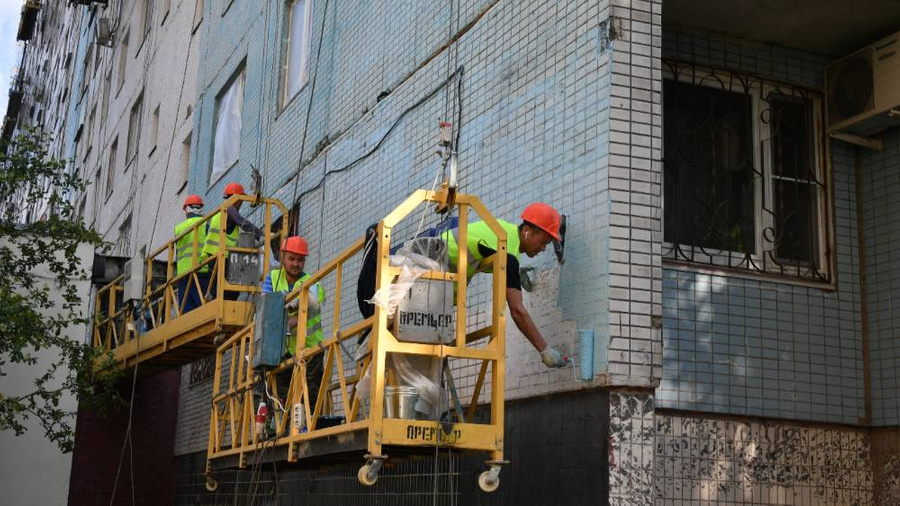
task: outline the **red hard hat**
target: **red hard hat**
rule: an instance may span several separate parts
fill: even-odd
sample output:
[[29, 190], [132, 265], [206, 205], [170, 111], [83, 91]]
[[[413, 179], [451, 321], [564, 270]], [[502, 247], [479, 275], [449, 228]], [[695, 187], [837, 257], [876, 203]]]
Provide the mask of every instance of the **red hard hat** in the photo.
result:
[[282, 252], [288, 252], [304, 256], [308, 255], [308, 246], [306, 240], [299, 236], [288, 237], [282, 244], [281, 249]]
[[187, 197], [184, 202], [183, 207], [183, 211], [189, 206], [204, 206], [202, 199], [199, 195], [193, 194]]
[[525, 221], [543, 230], [552, 236], [555, 240], [561, 240], [559, 232], [561, 221], [561, 216], [553, 207], [547, 204], [538, 202], [528, 205], [522, 213], [521, 218]]
[[238, 183], [233, 182], [227, 184], [224, 191], [224, 197], [226, 198], [236, 194], [239, 195], [246, 195], [246, 194], [242, 185]]

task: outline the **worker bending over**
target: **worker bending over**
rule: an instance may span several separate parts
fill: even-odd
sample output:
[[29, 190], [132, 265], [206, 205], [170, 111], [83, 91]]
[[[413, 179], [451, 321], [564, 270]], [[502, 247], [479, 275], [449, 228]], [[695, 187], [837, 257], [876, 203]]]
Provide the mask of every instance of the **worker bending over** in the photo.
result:
[[[174, 231], [176, 238], [176, 276], [182, 276], [194, 269], [202, 260], [202, 250], [205, 246], [206, 232], [206, 225], [195, 227], [193, 231], [187, 233], [192, 227], [203, 219], [202, 213], [203, 203], [202, 198], [197, 195], [189, 195], [183, 205], [186, 219], [176, 225]], [[209, 269], [207, 265], [195, 272], [200, 289], [194, 281], [192, 276], [186, 276], [179, 278], [177, 287], [179, 308], [182, 314], [192, 311], [204, 303], [200, 291], [209, 285]], [[177, 238], [184, 233], [183, 237]]]
[[[561, 216], [552, 206], [542, 203], [532, 203], [526, 207], [521, 216], [522, 222], [518, 225], [502, 220], [497, 220], [507, 234], [507, 254], [506, 298], [512, 318], [517, 327], [540, 354], [543, 362], [546, 366], [556, 368], [563, 367], [568, 363], [557, 350], [550, 348], [537, 328], [524, 305], [519, 270], [519, 257], [522, 252], [529, 257], [533, 257], [542, 252], [553, 239], [561, 240], [560, 234]], [[468, 252], [467, 282], [473, 277], [480, 262], [496, 252], [498, 238], [484, 221], [468, 223], [466, 245]], [[441, 236], [447, 243], [451, 268], [456, 269], [459, 256], [458, 227], [441, 232]]]
[[[227, 217], [225, 231], [225, 247], [237, 247], [241, 229], [251, 230], [254, 234], [255, 240], [259, 241], [262, 236], [262, 230], [241, 216], [240, 211], [243, 201], [239, 200], [227, 209]], [[203, 254], [204, 258], [216, 255], [220, 247], [220, 231], [222, 227], [222, 213], [218, 213], [208, 221], [205, 242], [203, 248]], [[240, 183], [231, 182], [226, 185], [223, 198], [227, 199], [234, 195], [246, 195], [243, 187]], [[225, 291], [225, 300], [237, 300], [240, 292], [232, 291]], [[214, 278], [210, 291], [213, 296], [216, 292], [216, 280]], [[228, 260], [226, 256], [226, 265]]]
[[[263, 294], [277, 292], [288, 293], [300, 286], [311, 276], [304, 271], [308, 250], [307, 242], [301, 236], [293, 236], [286, 239], [281, 246], [281, 267], [270, 271], [265, 278], [262, 287]], [[320, 284], [316, 283], [309, 289], [305, 349], [317, 346], [324, 340], [321, 321], [321, 307], [325, 300], [325, 294]], [[315, 403], [323, 375], [323, 352], [310, 357], [306, 365], [306, 379], [310, 402]], [[296, 352], [296, 328], [298, 324], [298, 312], [300, 297], [298, 296], [288, 306], [288, 332], [285, 338], [284, 351], [284, 358], [293, 357]], [[279, 397], [283, 399], [290, 385], [291, 368], [276, 377], [276, 385]]]

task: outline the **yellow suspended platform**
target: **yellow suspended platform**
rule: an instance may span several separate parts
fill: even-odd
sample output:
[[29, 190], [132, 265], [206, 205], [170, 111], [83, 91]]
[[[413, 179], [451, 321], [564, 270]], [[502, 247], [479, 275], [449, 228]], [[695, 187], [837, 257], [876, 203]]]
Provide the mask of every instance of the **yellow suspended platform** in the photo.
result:
[[[201, 357], [208, 356], [216, 350], [214, 341], [217, 336], [227, 337], [253, 321], [253, 305], [248, 296], [260, 292], [261, 277], [257, 274], [254, 278], [230, 282], [225, 269], [229, 263], [254, 259], [263, 273], [268, 272], [273, 245], [277, 245], [288, 229], [288, 211], [279, 200], [236, 195], [225, 200], [221, 206], [188, 229], [149, 255], [145, 261], [142, 298], [139, 302], [124, 300], [126, 280], [124, 274], [98, 290], [95, 303], [93, 331], [93, 345], [109, 352], [117, 366], [129, 369], [140, 363], [139, 373], [148, 373], [187, 364]], [[219, 233], [219, 244], [225, 244], [225, 231], [227, 224], [227, 209], [240, 200], [255, 208], [261, 207], [264, 215], [262, 243], [251, 247], [224, 247], [213, 255], [204, 257], [201, 253], [204, 244], [199, 240], [213, 216], [222, 215], [222, 229]], [[192, 267], [189, 272], [176, 273], [176, 243], [188, 236], [192, 241]], [[178, 286], [185, 283], [203, 296], [203, 305], [186, 312], [186, 298], [179, 298]], [[100, 357], [94, 368], [99, 371], [107, 366], [106, 357]]]
[[[456, 272], [427, 271], [421, 278], [452, 283], [455, 289], [453, 341], [448, 344], [424, 344], [398, 341], [396, 326], [389, 321], [387, 311], [376, 305], [373, 317], [351, 319], [341, 290], [344, 275], [366, 246], [364, 237], [357, 240], [286, 297], [286, 305], [299, 298], [296, 353], [265, 374], [266, 395], [280, 399], [286, 409], [275, 413], [275, 433], [267, 438], [254, 430], [258, 385], [264, 378], [250, 366], [254, 343], [254, 325], [247, 325], [217, 348], [208, 446], [207, 487], [213, 491], [217, 485], [212, 473], [221, 469], [244, 468], [250, 463], [280, 461], [295, 462], [302, 466], [354, 459], [364, 463], [358, 473], [359, 482], [370, 486], [377, 480], [383, 461], [390, 456], [417, 454], [434, 455], [435, 447], [487, 454], [487, 468], [478, 479], [481, 490], [492, 491], [499, 487], [499, 474], [503, 461], [506, 300], [506, 233], [476, 197], [445, 190], [417, 191], [378, 224], [376, 290], [389, 286], [401, 270], [390, 264], [392, 236], [400, 222], [420, 206], [434, 203], [439, 210], [459, 213], [458, 243], [465, 244], [471, 210], [486, 222], [499, 239], [497, 252], [479, 264], [481, 270], [491, 271], [490, 324], [467, 334], [467, 251], [461, 247]], [[464, 361], [478, 371], [471, 393], [453, 403], [452, 417], [436, 421], [389, 418], [384, 415], [385, 386], [394, 383], [387, 359], [392, 354]], [[327, 278], [334, 280], [334, 293], [325, 304], [330, 312], [331, 332], [318, 347], [304, 349], [310, 286]], [[306, 363], [318, 355], [324, 355], [324, 378], [317, 396], [306, 388]], [[276, 391], [276, 376], [290, 370], [290, 387], [278, 397], [269, 393]], [[486, 422], [477, 424], [475, 414], [483, 395], [490, 404], [490, 416]], [[371, 334], [353, 359], [345, 348], [356, 346], [358, 336], [367, 331]], [[370, 381], [368, 409], [358, 385], [365, 375]], [[323, 427], [324, 415], [337, 415], [327, 419], [341, 421], [337, 425]], [[298, 404], [312, 407], [296, 412], [292, 407]], [[452, 374], [447, 378], [454, 392]], [[327, 321], [324, 306], [321, 321]]]

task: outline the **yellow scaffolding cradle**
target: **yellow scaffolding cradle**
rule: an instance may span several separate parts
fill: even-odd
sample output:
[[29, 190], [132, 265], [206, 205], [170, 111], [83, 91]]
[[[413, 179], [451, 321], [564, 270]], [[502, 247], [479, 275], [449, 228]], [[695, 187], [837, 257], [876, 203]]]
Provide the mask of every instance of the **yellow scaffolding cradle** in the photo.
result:
[[[476, 197], [442, 189], [438, 191], [417, 191], [377, 225], [376, 291], [392, 284], [402, 268], [390, 265], [391, 239], [399, 222], [421, 205], [433, 203], [439, 212], [458, 211], [458, 244], [466, 244], [468, 223], [473, 210], [498, 237], [497, 252], [482, 261], [476, 268], [491, 273], [490, 324], [467, 334], [467, 249], [461, 247], [455, 272], [427, 271], [420, 279], [453, 282], [455, 297], [452, 339], [445, 344], [422, 344], [398, 340], [396, 322], [389, 321], [388, 311], [376, 305], [372, 317], [342, 323], [342, 280], [354, 258], [366, 247], [365, 237], [359, 239], [285, 297], [286, 305], [299, 298], [296, 353], [265, 373], [266, 396], [277, 387], [276, 376], [290, 370], [290, 384], [284, 396], [283, 409], [274, 412], [274, 433], [267, 436], [255, 430], [256, 400], [254, 394], [262, 375], [252, 369], [254, 325], [248, 325], [225, 341], [216, 352], [208, 448], [207, 489], [216, 490], [215, 471], [246, 468], [248, 463], [293, 462], [301, 466], [365, 460], [357, 475], [363, 485], [374, 485], [387, 456], [433, 455], [436, 447], [469, 452], [487, 452], [487, 469], [477, 479], [482, 491], [494, 491], [499, 485], [499, 473], [503, 463], [504, 417], [505, 331], [507, 241], [505, 231]], [[388, 354], [403, 354], [444, 359], [463, 359], [479, 370], [469, 398], [459, 400], [450, 373], [447, 378], [456, 398], [449, 422], [385, 417], [385, 387], [396, 383], [388, 365]], [[310, 287], [329, 276], [335, 276], [332, 330], [318, 346], [304, 349]], [[324, 373], [317, 397], [306, 389], [306, 364], [318, 354], [324, 354]], [[490, 420], [478, 424], [475, 415], [483, 389], [489, 389]], [[341, 350], [358, 343], [357, 337], [368, 331], [370, 336], [355, 357], [345, 360]], [[364, 376], [370, 377], [368, 410], [358, 385]], [[323, 426], [324, 416], [336, 413], [344, 414], [338, 425]], [[298, 404], [314, 408], [300, 410]]]
[[[109, 352], [95, 361], [95, 370], [101, 371], [109, 366], [107, 357], [111, 355], [116, 366], [129, 369], [140, 363], [139, 372], [143, 374], [183, 365], [214, 352], [216, 335], [230, 336], [253, 320], [253, 305], [248, 296], [260, 292], [260, 276], [233, 283], [226, 274], [227, 266], [242, 263], [260, 264], [264, 273], [268, 271], [272, 249], [287, 231], [288, 211], [279, 200], [242, 195], [234, 195], [225, 200], [220, 207], [149, 255], [145, 260], [142, 296], [139, 305], [123, 300], [126, 282], [124, 274], [97, 291], [93, 323], [93, 345]], [[248, 247], [226, 245], [227, 209], [239, 201], [247, 203], [257, 209], [262, 208], [264, 219], [262, 243]], [[225, 245], [212, 255], [202, 255], [203, 245], [201, 238], [209, 223], [215, 216], [222, 216], [218, 244]], [[191, 237], [191, 270], [177, 274], [177, 242], [187, 237]], [[203, 303], [195, 309], [186, 312], [186, 298], [178, 296], [178, 287], [182, 282], [202, 295]], [[254, 264], [256, 272], [261, 267]]]

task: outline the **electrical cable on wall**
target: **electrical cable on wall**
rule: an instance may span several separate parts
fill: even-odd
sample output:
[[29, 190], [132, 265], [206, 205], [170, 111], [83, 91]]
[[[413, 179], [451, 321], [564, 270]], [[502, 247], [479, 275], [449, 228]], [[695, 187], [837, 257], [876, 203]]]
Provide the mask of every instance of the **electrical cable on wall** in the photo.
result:
[[[317, 184], [299, 193], [292, 201], [296, 202], [305, 196], [321, 188], [327, 178], [332, 175], [344, 172], [354, 167], [374, 154], [391, 135], [397, 127], [408, 114], [430, 100], [455, 78], [461, 79], [464, 71], [464, 66], [460, 65], [449, 77], [439, 84], [416, 102], [404, 110], [394, 121], [385, 133], [375, 144], [371, 149], [362, 155], [340, 168], [326, 172]], [[297, 171], [293, 177], [298, 178], [295, 182], [295, 186], [299, 184], [299, 177], [303, 168], [301, 161], [301, 166]], [[458, 116], [461, 118], [461, 104]]]

